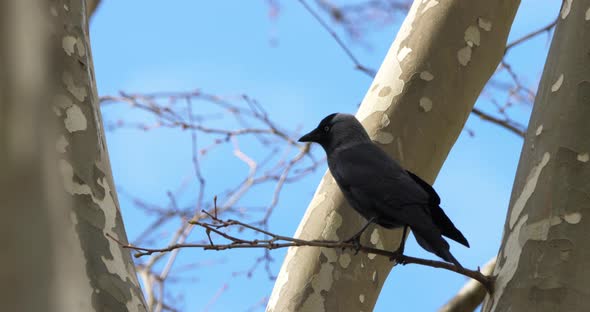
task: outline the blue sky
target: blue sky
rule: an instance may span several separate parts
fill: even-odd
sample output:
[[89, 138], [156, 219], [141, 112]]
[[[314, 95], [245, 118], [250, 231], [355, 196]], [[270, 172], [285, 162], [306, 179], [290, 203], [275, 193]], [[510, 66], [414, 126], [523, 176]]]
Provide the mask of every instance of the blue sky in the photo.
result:
[[[179, 91], [198, 89], [220, 95], [247, 94], [260, 102], [274, 120], [287, 129], [311, 129], [323, 116], [336, 111], [354, 113], [371, 82], [370, 78], [355, 70], [351, 62], [334, 41], [296, 1], [281, 1], [279, 18], [270, 19], [268, 1], [123, 1], [105, 0], [91, 22], [91, 38], [99, 95], [114, 95], [120, 91], [135, 92]], [[523, 139], [472, 116], [466, 126], [476, 133], [472, 138], [464, 131], [451, 152], [434, 185], [442, 199], [444, 208], [472, 244], [470, 250], [453, 243], [452, 252], [466, 267], [480, 266], [496, 254], [502, 234], [502, 228]], [[113, 171], [129, 238], [135, 238], [153, 218], [137, 209], [128, 194], [158, 205], [167, 205], [166, 191], [177, 189], [184, 178], [192, 174], [190, 135], [177, 129], [159, 129], [147, 132], [130, 129], [120, 129], [106, 133]], [[199, 250], [186, 250], [181, 253], [178, 264], [205, 263], [204, 267], [180, 276], [187, 278], [170, 285], [170, 290], [185, 296], [175, 302], [184, 311], [202, 311], [221, 288], [227, 286], [217, 301], [208, 307], [208, 311], [246, 311], [270, 293], [273, 284], [261, 268], [250, 278], [232, 273], [249, 269], [261, 252], [251, 251], [206, 252]], [[439, 307], [465, 283], [464, 277], [444, 271], [412, 265], [393, 269], [374, 311], [390, 311], [392, 306], [409, 311], [432, 311]], [[299, 183], [286, 186], [270, 222], [271, 230], [288, 236], [294, 232], [324, 171], [324, 166]], [[542, 35], [511, 51], [508, 59], [522, 75], [526, 85], [536, 88], [548, 47], [548, 35]], [[401, 22], [401, 17], [397, 23], [375, 28], [359, 43], [341, 34], [348, 45], [364, 65], [377, 69]], [[203, 170], [210, 178], [207, 191], [208, 198], [227, 189], [227, 180], [243, 177], [248, 168], [236, 162], [229, 149], [221, 149], [203, 161]], [[556, 16], [560, 1], [524, 0], [509, 38], [514, 39], [550, 22]], [[121, 105], [102, 108], [105, 122], [152, 120], [150, 116]], [[272, 187], [262, 187], [244, 200], [250, 203], [270, 201]], [[509, 113], [523, 123], [527, 122], [531, 107], [515, 106]], [[432, 258], [410, 238], [406, 249], [408, 254]], [[272, 251], [275, 261], [271, 268], [276, 274], [286, 250]], [[196, 195], [189, 189], [180, 199], [182, 205], [191, 205]], [[489, 102], [483, 98], [475, 105], [485, 110], [494, 111]], [[169, 237], [163, 232], [157, 245], [164, 246]], [[190, 238], [195, 241], [203, 238], [201, 231], [195, 231]], [[256, 155], [255, 149], [246, 143], [242, 147]], [[320, 150], [316, 148], [313, 153], [321, 157]]]

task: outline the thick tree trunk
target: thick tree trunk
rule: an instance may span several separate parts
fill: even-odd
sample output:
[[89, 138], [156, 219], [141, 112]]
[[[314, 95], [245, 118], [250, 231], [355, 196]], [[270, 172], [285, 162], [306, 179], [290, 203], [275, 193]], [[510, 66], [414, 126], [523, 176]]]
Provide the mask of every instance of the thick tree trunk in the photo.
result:
[[563, 1], [564, 2], [540, 84], [516, 176], [504, 231], [504, 237], [494, 272], [497, 276], [496, 289], [492, 297], [487, 298], [483, 311], [589, 311], [590, 297], [586, 294], [590, 280], [590, 272], [587, 268], [590, 258], [590, 219], [585, 217], [590, 211], [590, 0]]
[[44, 139], [51, 138], [48, 128], [48, 114], [42, 115], [42, 104], [49, 88], [47, 81], [49, 59], [46, 26], [41, 20], [48, 8], [40, 5], [41, 1], [32, 0], [0, 1], [0, 240], [2, 247], [0, 259], [0, 298], [0, 310], [29, 312], [40, 311], [57, 311], [52, 299], [53, 295], [50, 282], [53, 278], [54, 254], [50, 244], [54, 241], [49, 217], [51, 208], [57, 208], [48, 199], [45, 189], [44, 155], [46, 151], [42, 145]]
[[[507, 0], [500, 1], [474, 0], [425, 1], [416, 0], [411, 9], [362, 103], [357, 115], [374, 139], [388, 153], [429, 182], [433, 182], [449, 151], [461, 131], [478, 95], [501, 59], [507, 36], [519, 2]], [[266, 311], [370, 311], [374, 306], [384, 281], [393, 265], [388, 259], [374, 255], [359, 254], [355, 256], [353, 252], [319, 248], [291, 248], [285, 259], [268, 304]], [[332, 177], [327, 173], [319, 186], [295, 235], [304, 239], [346, 239], [356, 232], [364, 221], [345, 202]], [[363, 237], [363, 243], [395, 251], [400, 242], [401, 231], [389, 231], [378, 227], [369, 229]]]
[[2, 282], [10, 289], [6, 308], [1, 311], [146, 311], [130, 253], [105, 235], [109, 234], [122, 242], [127, 241], [120, 214], [105, 143], [96, 91], [84, 0], [51, 1], [19, 0], [2, 2], [0, 6], [1, 25], [0, 58], [0, 203], [1, 228], [9, 231], [3, 254], [10, 255], [9, 259], [2, 258]]

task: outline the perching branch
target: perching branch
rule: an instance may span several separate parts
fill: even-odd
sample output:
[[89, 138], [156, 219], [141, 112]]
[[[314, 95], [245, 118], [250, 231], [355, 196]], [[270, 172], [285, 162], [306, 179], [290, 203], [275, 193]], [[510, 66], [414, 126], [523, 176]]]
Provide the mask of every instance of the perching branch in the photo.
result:
[[[408, 264], [416, 264], [449, 270], [471, 278], [482, 284], [490, 294], [493, 290], [493, 279], [477, 270], [471, 270], [453, 265], [445, 262], [418, 258], [399, 254], [395, 252], [371, 247], [363, 245], [356, 245], [350, 242], [323, 240], [305, 240], [276, 234], [252, 225], [236, 220], [224, 220], [217, 218], [214, 214], [204, 211], [202, 212], [206, 214], [211, 218], [212, 222], [204, 222], [196, 220], [189, 221], [190, 224], [202, 227], [205, 231], [209, 239], [209, 243], [195, 243], [173, 244], [163, 248], [148, 248], [140, 247], [129, 244], [123, 244], [110, 235], [107, 236], [119, 243], [122, 247], [138, 251], [135, 255], [136, 258], [157, 253], [162, 253], [184, 248], [201, 248], [204, 250], [214, 250], [219, 251], [233, 249], [249, 249], [256, 248], [269, 250], [290, 247], [319, 247], [339, 249], [348, 249], [369, 254], [374, 254], [390, 258], [391, 260], [403, 265]], [[270, 238], [267, 239], [243, 239], [227, 233], [222, 230], [231, 227], [237, 227], [243, 229], [248, 229], [258, 234], [262, 234]], [[214, 233], [229, 241], [229, 243], [218, 244], [213, 241], [210, 233]]]
[[[486, 289], [479, 283], [471, 278], [451, 300], [438, 310], [438, 312], [472, 312], [481, 304], [486, 294]], [[496, 257], [493, 258], [487, 262], [481, 270], [482, 274], [487, 275], [492, 275], [496, 262]]]

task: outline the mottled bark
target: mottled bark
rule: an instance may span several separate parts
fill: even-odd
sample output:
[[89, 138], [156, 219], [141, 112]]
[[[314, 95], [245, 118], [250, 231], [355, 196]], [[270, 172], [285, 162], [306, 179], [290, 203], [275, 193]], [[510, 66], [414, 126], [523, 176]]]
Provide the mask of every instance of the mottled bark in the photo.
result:
[[[451, 300], [438, 310], [441, 312], [472, 312], [482, 303], [487, 293], [487, 291], [483, 284], [471, 278]], [[483, 266], [481, 269], [482, 274], [490, 276], [494, 269], [496, 261], [495, 257]]]
[[565, 0], [562, 8], [540, 84], [522, 152], [514, 184], [505, 226], [503, 240], [494, 274], [497, 275], [496, 288], [493, 296], [487, 298], [483, 311], [589, 311], [590, 297], [587, 293], [590, 280], [590, 272], [587, 268], [590, 261], [590, 219], [585, 217], [590, 211], [590, 0]]
[[59, 121], [61, 134], [54, 147], [62, 154], [59, 163], [63, 186], [74, 202], [74, 208], [69, 214], [74, 226], [74, 231], [80, 247], [79, 253], [84, 260], [84, 270], [87, 277], [88, 301], [96, 310], [107, 311], [142, 311], [146, 308], [129, 251], [121, 248], [116, 242], [106, 236], [108, 234], [122, 242], [127, 242], [113, 181], [98, 102], [89, 38], [87, 16], [83, 1], [68, 0], [53, 2], [52, 13], [63, 23], [56, 26], [58, 40], [61, 44], [61, 70], [55, 73], [60, 84], [52, 99], [53, 109]]
[[[403, 165], [428, 181], [433, 182], [449, 151], [459, 134], [482, 88], [496, 68], [502, 56], [508, 32], [520, 1], [456, 0], [452, 1], [416, 0], [411, 9], [365, 97], [357, 115], [375, 141], [379, 143], [389, 155], [399, 160]], [[384, 281], [393, 265], [388, 259], [374, 255], [355, 254], [347, 250], [343, 251], [319, 248], [291, 248], [285, 259], [268, 304], [266, 311], [371, 311], [374, 306]], [[295, 235], [304, 239], [345, 239], [356, 232], [364, 221], [345, 202], [332, 177], [327, 173], [319, 186]], [[401, 232], [372, 227], [363, 236], [363, 243], [392, 250], [399, 246]]]
[[0, 73], [0, 194], [0, 228], [8, 231], [3, 253], [11, 257], [0, 257], [4, 290], [1, 311], [145, 311], [142, 294], [136, 276], [130, 253], [104, 235], [109, 234], [123, 242], [127, 242], [114, 189], [98, 104], [88, 33], [84, 1], [48, 1], [20, 0], [1, 2]]

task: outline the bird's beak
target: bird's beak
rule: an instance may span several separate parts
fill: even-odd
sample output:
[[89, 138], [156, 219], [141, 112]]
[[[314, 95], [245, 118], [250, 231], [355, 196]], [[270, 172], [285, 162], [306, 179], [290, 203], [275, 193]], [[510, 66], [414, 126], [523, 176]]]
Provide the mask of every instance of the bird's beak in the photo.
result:
[[306, 134], [300, 138], [299, 139], [298, 141], [301, 142], [316, 142], [317, 137], [318, 137], [317, 133], [317, 129], [314, 129], [314, 130]]

